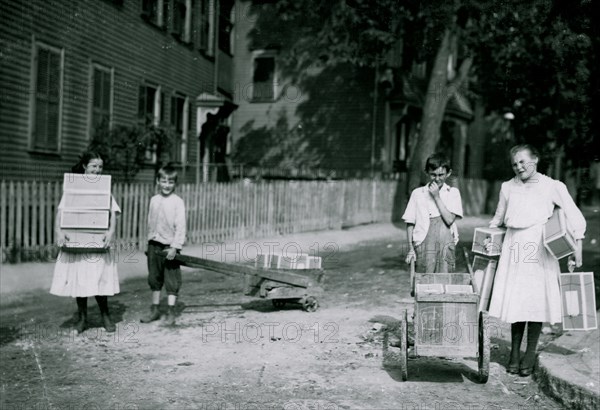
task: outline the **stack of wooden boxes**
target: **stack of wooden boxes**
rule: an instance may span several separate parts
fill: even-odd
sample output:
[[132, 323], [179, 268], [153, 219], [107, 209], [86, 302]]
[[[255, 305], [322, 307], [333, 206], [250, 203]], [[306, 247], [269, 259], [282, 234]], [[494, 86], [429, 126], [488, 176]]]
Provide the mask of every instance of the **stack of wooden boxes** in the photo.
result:
[[[561, 298], [562, 303], [563, 325], [563, 330], [592, 330], [597, 328], [594, 276], [593, 272], [569, 272], [560, 274]], [[569, 230], [567, 221], [564, 211], [556, 206], [552, 215], [544, 226], [544, 246], [555, 258], [559, 260], [574, 253], [576, 248], [576, 242], [572, 234]]]
[[103, 251], [107, 249], [104, 244], [105, 236], [109, 228], [111, 203], [111, 176], [107, 175], [81, 174], [64, 173], [62, 208], [60, 214], [60, 227], [68, 238], [62, 249], [69, 251]]
[[299, 254], [292, 256], [287, 256], [271, 254], [258, 254], [254, 265], [258, 268], [285, 269], [321, 269], [322, 259], [321, 257], [314, 256], [310, 256], [307, 254]]

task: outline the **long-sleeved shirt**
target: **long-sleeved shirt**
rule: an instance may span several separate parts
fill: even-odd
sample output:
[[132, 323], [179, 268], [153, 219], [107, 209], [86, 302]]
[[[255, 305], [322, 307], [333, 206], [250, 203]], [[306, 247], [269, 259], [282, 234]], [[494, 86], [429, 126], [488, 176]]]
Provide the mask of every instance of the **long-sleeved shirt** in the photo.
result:
[[182, 198], [172, 192], [170, 195], [166, 196], [159, 194], [152, 196], [150, 203], [148, 217], [148, 240], [153, 240], [177, 249], [182, 249], [185, 240], [186, 230], [186, 219], [185, 206]]
[[584, 217], [569, 194], [566, 185], [559, 181], [542, 174], [538, 173], [525, 183], [515, 177], [503, 183], [500, 192], [498, 206], [490, 226], [495, 227], [502, 225], [511, 228], [521, 229], [544, 223], [550, 218], [555, 206], [559, 206], [565, 212], [567, 226], [575, 239], [583, 239], [586, 231], [586, 222]]

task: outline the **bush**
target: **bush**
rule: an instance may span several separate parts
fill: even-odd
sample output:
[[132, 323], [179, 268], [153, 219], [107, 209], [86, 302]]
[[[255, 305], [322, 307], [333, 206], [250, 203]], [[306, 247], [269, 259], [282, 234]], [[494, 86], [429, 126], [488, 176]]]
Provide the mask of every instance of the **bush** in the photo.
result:
[[125, 182], [131, 182], [144, 165], [150, 163], [154, 152], [157, 159], [155, 166], [158, 167], [169, 160], [173, 137], [171, 128], [151, 125], [143, 126], [138, 125], [128, 126], [119, 125], [109, 129], [104, 122], [95, 129], [94, 135], [88, 149], [98, 152], [103, 157], [105, 169], [116, 173], [122, 176]]

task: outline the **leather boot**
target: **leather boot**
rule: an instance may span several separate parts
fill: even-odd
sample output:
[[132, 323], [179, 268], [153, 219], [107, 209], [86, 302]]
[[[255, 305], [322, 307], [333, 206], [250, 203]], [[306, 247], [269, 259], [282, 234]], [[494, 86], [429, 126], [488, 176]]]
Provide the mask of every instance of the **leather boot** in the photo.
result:
[[165, 324], [168, 325], [174, 325], [175, 323], [175, 306], [168, 306], [168, 310], [167, 315], [165, 320]]
[[516, 322], [511, 324], [511, 352], [510, 356], [509, 363], [506, 369], [507, 373], [514, 374], [519, 374], [520, 368], [520, 348], [524, 334], [526, 322]]
[[100, 310], [104, 328], [109, 333], [116, 332], [116, 327], [110, 318], [109, 314], [108, 305], [108, 300], [107, 296], [96, 296], [96, 300], [98, 304]]
[[520, 376], [525, 377], [530, 376], [533, 372], [535, 366], [537, 346], [542, 327], [542, 322], [527, 322], [527, 346], [525, 354], [521, 361], [520, 370]]
[[149, 323], [156, 320], [160, 319], [159, 305], [152, 304], [154, 305], [151, 306], [151, 310], [149, 315], [139, 320], [143, 323]]

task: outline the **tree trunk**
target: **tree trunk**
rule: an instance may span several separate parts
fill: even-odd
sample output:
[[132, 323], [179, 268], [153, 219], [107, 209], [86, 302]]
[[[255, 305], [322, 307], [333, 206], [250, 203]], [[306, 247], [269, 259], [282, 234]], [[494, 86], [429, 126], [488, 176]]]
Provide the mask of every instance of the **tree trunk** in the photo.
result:
[[438, 50], [430, 76], [423, 106], [420, 132], [414, 151], [410, 160], [408, 184], [409, 192], [420, 185], [426, 159], [434, 153], [440, 138], [440, 130], [448, 100], [457, 90], [465, 79], [472, 64], [472, 57], [467, 58], [462, 62], [457, 77], [450, 82], [448, 80], [448, 63], [452, 50], [452, 34], [450, 29], [446, 29]]
[[451, 159], [452, 163], [453, 172], [452, 173], [453, 176], [459, 178], [465, 177], [465, 160], [467, 141], [467, 124], [463, 122], [456, 124], [454, 139], [454, 157]]
[[447, 73], [448, 61], [450, 54], [450, 31], [446, 29], [436, 55], [430, 76], [422, 110], [422, 115], [420, 131], [416, 145], [410, 161], [408, 185], [409, 192], [421, 184], [422, 180], [422, 173], [426, 159], [433, 153], [440, 138], [440, 129], [447, 100], [446, 92], [447, 88]]

